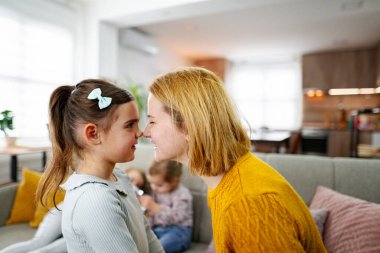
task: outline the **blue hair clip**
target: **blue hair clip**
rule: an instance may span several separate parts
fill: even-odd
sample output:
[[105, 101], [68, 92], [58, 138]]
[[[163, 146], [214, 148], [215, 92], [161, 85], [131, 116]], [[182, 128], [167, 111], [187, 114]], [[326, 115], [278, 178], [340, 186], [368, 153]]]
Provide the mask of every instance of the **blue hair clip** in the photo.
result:
[[103, 109], [108, 107], [111, 103], [112, 99], [111, 97], [105, 97], [101, 96], [102, 91], [101, 90], [100, 88], [95, 88], [95, 89], [91, 91], [87, 98], [91, 100], [96, 99], [100, 100], [99, 101], [98, 103], [99, 109]]

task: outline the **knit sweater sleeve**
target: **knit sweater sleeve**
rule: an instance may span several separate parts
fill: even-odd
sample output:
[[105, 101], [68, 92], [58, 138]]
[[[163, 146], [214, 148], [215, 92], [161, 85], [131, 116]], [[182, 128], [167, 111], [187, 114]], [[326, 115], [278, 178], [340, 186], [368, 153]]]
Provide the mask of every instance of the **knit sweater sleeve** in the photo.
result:
[[[293, 215], [282, 205], [275, 194], [269, 193], [257, 196], [245, 196], [231, 204], [227, 209], [225, 224], [221, 226], [220, 237], [224, 238], [216, 247], [228, 248], [230, 252], [305, 252], [298, 235], [305, 232], [299, 230], [303, 227], [297, 225], [297, 221]], [[310, 252], [317, 252], [315, 251], [307, 251]]]

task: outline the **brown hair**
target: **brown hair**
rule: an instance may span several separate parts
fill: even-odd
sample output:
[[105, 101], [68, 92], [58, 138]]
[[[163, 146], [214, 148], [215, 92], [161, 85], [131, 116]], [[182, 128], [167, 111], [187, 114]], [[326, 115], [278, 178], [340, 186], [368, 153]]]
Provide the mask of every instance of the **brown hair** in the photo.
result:
[[130, 173], [128, 172], [134, 171], [140, 174], [144, 181], [142, 186], [139, 188], [145, 192], [143, 193], [150, 194], [151, 191], [149, 182], [148, 181], [145, 172], [135, 167], [130, 167], [123, 170], [126, 173]]
[[[37, 198], [42, 205], [47, 206], [49, 193], [53, 193], [53, 202], [56, 207], [55, 197], [60, 185], [74, 169], [73, 164], [73, 155], [77, 155], [81, 159], [81, 152], [84, 147], [76, 133], [77, 128], [79, 124], [91, 122], [107, 131], [112, 124], [112, 120], [109, 120], [119, 105], [135, 100], [129, 92], [103, 80], [95, 79], [86, 79], [74, 86], [65, 85], [59, 87], [54, 90], [50, 98], [49, 105], [49, 132], [52, 145], [52, 157], [39, 183], [37, 191]], [[98, 100], [91, 100], [87, 98], [91, 91], [97, 88], [101, 88], [102, 96], [113, 98], [111, 103], [107, 108], [99, 109]]]
[[189, 67], [170, 72], [156, 79], [149, 89], [152, 95], [154, 96], [164, 105], [166, 112], [170, 114], [175, 125], [181, 130], [186, 130], [189, 137], [189, 169], [195, 174], [207, 176], [215, 176], [227, 172], [236, 162], [240, 157], [249, 151], [250, 147], [250, 142], [247, 134], [237, 114], [237, 111], [226, 91], [221, 80], [213, 73], [203, 68], [195, 67]]
[[181, 177], [182, 173], [182, 166], [179, 162], [173, 161], [163, 161], [159, 162], [155, 161], [150, 166], [148, 171], [150, 175], [163, 175], [164, 181], [167, 182], [171, 182], [176, 179]]

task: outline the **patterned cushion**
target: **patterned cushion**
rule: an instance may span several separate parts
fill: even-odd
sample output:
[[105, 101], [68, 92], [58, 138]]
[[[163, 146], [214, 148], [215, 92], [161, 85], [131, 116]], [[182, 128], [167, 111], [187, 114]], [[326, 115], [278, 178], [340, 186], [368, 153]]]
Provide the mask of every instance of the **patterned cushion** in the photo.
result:
[[353, 252], [357, 253], [380, 252], [380, 205], [345, 195], [337, 192], [325, 187], [318, 186], [315, 195], [310, 205], [310, 209], [323, 208], [327, 209], [329, 213], [324, 228], [324, 243], [329, 253], [342, 253]]

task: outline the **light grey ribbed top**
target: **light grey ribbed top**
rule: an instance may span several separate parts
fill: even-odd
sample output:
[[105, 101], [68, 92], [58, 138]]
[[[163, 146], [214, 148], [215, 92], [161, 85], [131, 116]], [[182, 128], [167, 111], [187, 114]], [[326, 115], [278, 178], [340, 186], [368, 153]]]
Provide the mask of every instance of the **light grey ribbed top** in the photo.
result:
[[141, 253], [150, 252], [164, 252], [160, 243], [150, 228], [140, 208], [140, 204], [133, 190], [132, 185], [127, 175], [123, 173], [118, 169], [114, 169], [114, 173], [117, 179], [114, 183], [91, 175], [75, 174], [71, 175], [67, 181], [61, 187], [65, 189], [66, 193], [62, 213], [62, 231], [67, 243], [68, 252], [82, 253], [93, 252], [109, 253], [126, 252], [137, 252]]

